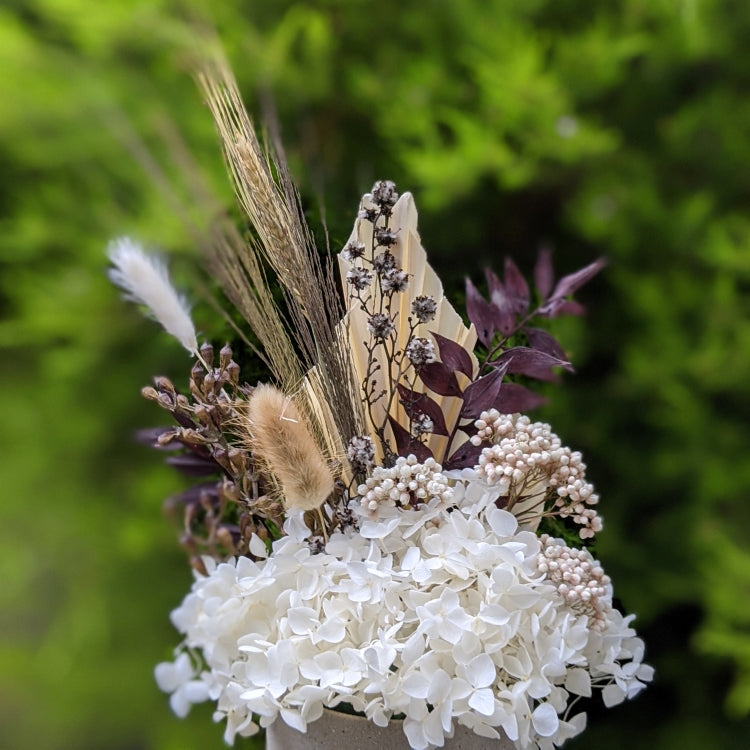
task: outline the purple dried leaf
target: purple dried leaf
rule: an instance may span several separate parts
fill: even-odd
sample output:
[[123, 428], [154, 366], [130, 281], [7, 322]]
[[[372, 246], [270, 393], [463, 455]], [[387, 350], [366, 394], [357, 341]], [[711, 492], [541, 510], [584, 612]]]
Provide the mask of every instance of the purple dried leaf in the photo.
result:
[[602, 257], [585, 267], [563, 277], [558, 281], [552, 294], [548, 299], [551, 301], [565, 298], [572, 294], [592, 278], [606, 265], [606, 261]]
[[181, 449], [184, 446], [176, 439], [164, 444], [158, 443], [158, 438], [162, 435], [176, 432], [175, 426], [160, 426], [162, 427], [146, 428], [137, 430], [134, 435], [136, 442], [155, 448], [159, 450], [170, 451]]
[[552, 260], [552, 250], [546, 246], [540, 249], [534, 270], [534, 278], [537, 291], [542, 300], [546, 300], [553, 287], [554, 281], [554, 272]]
[[498, 309], [502, 310], [507, 307], [507, 296], [504, 284], [494, 272], [490, 269], [486, 267], [485, 272], [489, 292], [490, 302], [495, 305]]
[[564, 361], [568, 361], [566, 354], [562, 347], [550, 333], [542, 329], [531, 327], [525, 327], [523, 330], [527, 337], [531, 348], [538, 350]]
[[393, 432], [396, 444], [396, 450], [399, 455], [406, 455], [409, 445], [412, 441], [412, 437], [408, 430], [403, 427], [389, 414], [388, 419]]
[[434, 434], [448, 436], [449, 434], [442, 410], [436, 401], [426, 394], [413, 391], [400, 384], [399, 383], [398, 388], [400, 400], [409, 416], [412, 417], [417, 414], [422, 413], [429, 417], [433, 423], [433, 428], [430, 432]]
[[520, 385], [512, 383], [504, 383], [496, 400], [493, 407], [503, 414], [509, 414], [525, 412], [538, 407], [546, 403], [546, 399], [542, 396]]
[[175, 456], [171, 456], [166, 459], [166, 463], [186, 475], [196, 477], [213, 475], [222, 470], [213, 459], [193, 454], [182, 454]]
[[495, 332], [501, 328], [502, 320], [499, 309], [493, 304], [488, 303], [482, 296], [467, 276], [466, 283], [466, 304], [468, 317], [475, 326], [479, 340], [485, 347], [490, 347]]
[[504, 278], [506, 292], [512, 312], [522, 316], [527, 312], [529, 306], [530, 294], [528, 285], [520, 271], [512, 259], [506, 257], [505, 261]]
[[500, 317], [498, 323], [498, 331], [506, 338], [511, 336], [516, 330], [516, 316], [511, 312], [500, 313]]
[[460, 415], [460, 419], [477, 419], [482, 412], [491, 409], [501, 390], [502, 381], [507, 368], [507, 364], [502, 364], [494, 369], [488, 374], [481, 377], [469, 385], [464, 392], [464, 403]]
[[199, 503], [204, 496], [216, 499], [218, 496], [218, 490], [217, 486], [214, 482], [213, 484], [207, 484], [195, 485], [169, 498], [167, 502], [174, 503], [180, 503], [184, 505], [194, 505]]
[[505, 286], [491, 269], [485, 269], [485, 274], [487, 281], [490, 294], [490, 303], [495, 309], [494, 315], [496, 330], [506, 337], [510, 335], [515, 331], [516, 323], [516, 315], [513, 300], [510, 295]]
[[418, 376], [427, 387], [435, 393], [442, 396], [451, 396], [460, 397], [462, 392], [457, 379], [452, 369], [442, 362], [434, 362], [423, 365], [418, 372]]
[[523, 375], [537, 379], [552, 382], [557, 379], [551, 367], [561, 367], [569, 371], [573, 371], [573, 367], [567, 360], [563, 360], [538, 350], [519, 346], [507, 350], [490, 364], [494, 366], [505, 365], [509, 373]]
[[473, 376], [473, 365], [472, 360], [467, 350], [457, 343], [435, 332], [430, 332], [438, 346], [441, 361], [452, 370], [461, 372], [470, 378]]
[[415, 455], [418, 461], [423, 462], [428, 458], [432, 457], [432, 453], [428, 447], [419, 441], [413, 438], [411, 434], [391, 416], [389, 415], [388, 419], [395, 438], [397, 453], [401, 456]]
[[574, 300], [562, 300], [559, 305], [557, 305], [554, 311], [554, 315], [549, 316], [554, 317], [565, 315], [581, 316], [585, 314], [586, 310], [585, 306]]
[[482, 446], [474, 446], [471, 442], [467, 441], [460, 446], [446, 461], [444, 467], [447, 470], [467, 468], [472, 468], [477, 465], [482, 450]]

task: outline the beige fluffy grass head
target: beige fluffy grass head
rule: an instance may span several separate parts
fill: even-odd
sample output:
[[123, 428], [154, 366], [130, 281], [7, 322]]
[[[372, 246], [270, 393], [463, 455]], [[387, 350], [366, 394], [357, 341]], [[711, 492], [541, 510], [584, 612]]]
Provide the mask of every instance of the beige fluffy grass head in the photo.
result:
[[305, 511], [318, 509], [335, 488], [333, 475], [313, 436], [306, 420], [291, 398], [275, 387], [268, 385], [260, 385], [252, 392], [247, 405], [247, 422], [251, 447], [255, 457], [263, 463], [279, 484], [285, 506], [289, 510], [300, 510]]

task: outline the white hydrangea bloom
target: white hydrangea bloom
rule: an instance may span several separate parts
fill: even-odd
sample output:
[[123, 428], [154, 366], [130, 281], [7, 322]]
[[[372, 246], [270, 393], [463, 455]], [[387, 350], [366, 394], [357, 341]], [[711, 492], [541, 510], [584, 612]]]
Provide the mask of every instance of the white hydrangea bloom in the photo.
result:
[[508, 736], [518, 748], [550, 749], [585, 728], [585, 715], [568, 716], [573, 699], [600, 690], [607, 706], [634, 696], [653, 673], [642, 661], [643, 645], [629, 625], [632, 620], [602, 602], [611, 592], [600, 592], [602, 622], [593, 629], [587, 614], [573, 606], [539, 563], [546, 560], [540, 540], [533, 532], [519, 529], [515, 516], [494, 506], [496, 491], [472, 471], [454, 474], [450, 503], [438, 492], [417, 508], [380, 505], [375, 518], [366, 508], [361, 510], [360, 531], [334, 534], [321, 554], [311, 554], [300, 519], [287, 521], [287, 536], [274, 543], [272, 555], [258, 563], [245, 558], [221, 565], [206, 560], [208, 576], [198, 576], [189, 594], [171, 618], [184, 637], [183, 647], [203, 655], [204, 667], [195, 669], [183, 649], [172, 663], [157, 666], [158, 685], [173, 696], [173, 709], [183, 715], [190, 704], [211, 698], [217, 702], [216, 719], [226, 719], [225, 741], [253, 734], [278, 719], [302, 731], [327, 708], [345, 701], [381, 727], [395, 714], [404, 714], [404, 731], [412, 748], [439, 747], [458, 722], [487, 737]]

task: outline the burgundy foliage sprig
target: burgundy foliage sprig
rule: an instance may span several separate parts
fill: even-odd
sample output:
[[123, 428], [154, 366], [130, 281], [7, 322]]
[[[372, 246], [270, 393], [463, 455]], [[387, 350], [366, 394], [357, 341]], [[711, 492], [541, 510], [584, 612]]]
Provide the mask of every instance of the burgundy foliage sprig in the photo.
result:
[[[432, 333], [439, 351], [439, 361], [427, 363], [417, 370], [418, 377], [426, 388], [439, 396], [460, 399], [462, 403], [458, 419], [449, 431], [438, 403], [427, 394], [421, 394], [402, 387], [399, 391], [401, 401], [410, 415], [417, 413], [428, 415], [432, 423], [432, 433], [449, 437], [444, 456], [436, 457], [448, 469], [473, 467], [481, 450], [465, 441], [452, 451], [457, 432], [473, 435], [473, 424], [483, 411], [493, 409], [506, 414], [524, 412], [539, 406], [546, 401], [542, 396], [523, 385], [505, 380], [507, 374], [551, 383], [557, 379], [556, 369], [572, 371], [573, 367], [560, 343], [546, 330], [531, 325], [536, 319], [550, 319], [566, 315], [581, 315], [586, 309], [571, 296], [601, 270], [607, 262], [600, 259], [575, 272], [562, 277], [555, 283], [551, 252], [545, 249], [540, 252], [534, 271], [535, 297], [539, 302], [532, 308], [530, 287], [514, 262], [506, 258], [503, 281], [489, 268], [485, 272], [490, 297], [486, 300], [468, 277], [466, 281], [467, 314], [476, 329], [479, 342], [484, 349], [476, 376], [471, 358], [464, 348], [439, 334]], [[430, 456], [430, 451], [406, 430], [391, 419], [399, 454], [414, 452], [421, 461]], [[523, 334], [527, 345], [513, 344], [517, 334]]]

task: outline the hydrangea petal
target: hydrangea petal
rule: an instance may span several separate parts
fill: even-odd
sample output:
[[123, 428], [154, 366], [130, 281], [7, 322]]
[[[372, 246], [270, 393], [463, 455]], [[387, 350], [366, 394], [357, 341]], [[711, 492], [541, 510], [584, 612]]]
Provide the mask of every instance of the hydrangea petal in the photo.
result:
[[494, 509], [487, 513], [487, 521], [491, 529], [498, 537], [505, 538], [512, 536], [517, 532], [518, 524], [516, 517], [510, 512], [499, 509]]
[[532, 724], [536, 732], [542, 737], [552, 737], [556, 732], [559, 725], [559, 718], [553, 706], [548, 703], [542, 703], [532, 712]]
[[490, 716], [494, 713], [495, 705], [495, 698], [491, 689], [483, 688], [472, 693], [468, 701], [469, 706], [479, 713], [485, 716]]
[[581, 668], [569, 669], [566, 675], [565, 688], [572, 693], [589, 698], [592, 694], [591, 679], [589, 672]]

